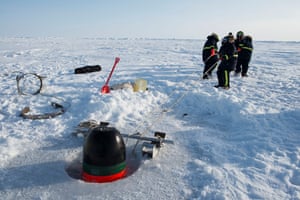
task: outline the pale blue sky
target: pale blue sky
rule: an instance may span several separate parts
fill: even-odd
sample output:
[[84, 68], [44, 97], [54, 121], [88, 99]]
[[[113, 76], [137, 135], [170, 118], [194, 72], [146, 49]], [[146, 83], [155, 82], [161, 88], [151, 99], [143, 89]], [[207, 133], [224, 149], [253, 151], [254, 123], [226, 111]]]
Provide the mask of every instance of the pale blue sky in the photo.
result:
[[253, 0], [249, 1], [237, 0], [215, 0], [213, 1], [205, 0], [91, 0], [0, 0], [0, 37], [21, 36], [41, 36], [84, 37], [125, 37], [134, 38], [138, 37], [159, 38], [170, 38], [205, 39], [208, 34], [215, 31], [221, 37], [230, 32], [236, 33], [239, 29], [250, 35], [257, 40], [293, 40], [300, 41], [300, 0]]

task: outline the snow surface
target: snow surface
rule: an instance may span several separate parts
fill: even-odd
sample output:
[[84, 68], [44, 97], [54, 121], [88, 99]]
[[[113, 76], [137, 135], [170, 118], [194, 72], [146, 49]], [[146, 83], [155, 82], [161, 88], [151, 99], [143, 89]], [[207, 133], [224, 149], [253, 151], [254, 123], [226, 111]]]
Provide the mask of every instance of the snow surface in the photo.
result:
[[[272, 200], [293, 199], [300, 199], [300, 65], [300, 42], [255, 42], [248, 78], [231, 77], [231, 90], [213, 88], [217, 82], [216, 75], [211, 80], [205, 81], [200, 79], [203, 68], [201, 53], [204, 40], [182, 40], [90, 38], [77, 39], [49, 38], [0, 38], [1, 91], [0, 130], [0, 199], [229, 199], [268, 199]], [[175, 143], [165, 145], [153, 160], [140, 157], [140, 144], [135, 155], [131, 153], [135, 141], [126, 139], [128, 176], [116, 182], [101, 184], [87, 183], [79, 179], [84, 138], [72, 134], [79, 123], [87, 120], [108, 121], [122, 133], [130, 134], [140, 131], [151, 137], [154, 131], [167, 132], [167, 137]], [[116, 56], [122, 58], [108, 85], [131, 82], [139, 78], [147, 79], [149, 91], [144, 92], [134, 92], [130, 89], [115, 90], [108, 94], [101, 94], [100, 90], [106, 80]], [[42, 92], [37, 95], [18, 95], [16, 77], [20, 73], [35, 73], [44, 77]], [[24, 106], [29, 106], [32, 114], [54, 111], [49, 104], [54, 101], [67, 107], [66, 113], [52, 119], [36, 120], [22, 119], [19, 115]], [[96, 64], [102, 65], [102, 71], [86, 74], [74, 74], [74, 68]], [[23, 87], [30, 89], [34, 84]]]

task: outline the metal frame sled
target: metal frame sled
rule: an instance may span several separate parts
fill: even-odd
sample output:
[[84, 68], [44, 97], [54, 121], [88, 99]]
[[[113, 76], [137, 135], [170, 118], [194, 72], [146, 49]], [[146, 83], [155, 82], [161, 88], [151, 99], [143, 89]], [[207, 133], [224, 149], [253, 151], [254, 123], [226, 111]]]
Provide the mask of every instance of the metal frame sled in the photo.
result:
[[[131, 134], [122, 134], [120, 135], [124, 138], [134, 139], [137, 140], [135, 145], [133, 149], [133, 153], [134, 152], [137, 146], [140, 141], [144, 141], [142, 144], [142, 156], [146, 156], [149, 158], [153, 158], [157, 156], [160, 149], [164, 144], [164, 143], [173, 144], [175, 143], [171, 140], [166, 140], [166, 133], [162, 132], [154, 132], [154, 136], [153, 137], [143, 136], [145, 135], [138, 132], [137, 133]], [[77, 130], [72, 134], [76, 135], [81, 134], [85, 137], [87, 137], [87, 136], [92, 129], [99, 126], [101, 127], [105, 127], [109, 126], [110, 122], [104, 122], [100, 121], [100, 123], [97, 122], [93, 120], [93, 121], [82, 122], [78, 125]]]
[[173, 141], [165, 139], [166, 135], [166, 133], [162, 132], [154, 132], [154, 137], [148, 137], [141, 135], [143, 134], [138, 133], [130, 135], [128, 134], [120, 134], [124, 137], [132, 139], [135, 139], [139, 141], [141, 140], [145, 141], [142, 144], [142, 156], [146, 156], [150, 158], [153, 158], [157, 156], [160, 149], [163, 145], [165, 143], [174, 144]]

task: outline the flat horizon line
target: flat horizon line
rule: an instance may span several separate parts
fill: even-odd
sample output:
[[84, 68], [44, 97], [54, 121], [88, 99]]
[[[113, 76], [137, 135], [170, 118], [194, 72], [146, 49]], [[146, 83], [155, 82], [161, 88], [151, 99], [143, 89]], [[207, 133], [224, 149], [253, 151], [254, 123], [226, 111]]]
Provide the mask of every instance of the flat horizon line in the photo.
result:
[[[30, 39], [81, 39], [108, 40], [206, 40], [206, 38], [192, 38], [168, 37], [170, 38], [166, 37], [107, 37], [87, 36], [77, 37], [73, 36], [0, 36], [1, 39], [10, 39], [17, 38], [21, 39], [25, 38]], [[259, 42], [300, 42], [300, 40], [263, 40], [265, 39], [255, 40], [255, 39], [252, 41]]]

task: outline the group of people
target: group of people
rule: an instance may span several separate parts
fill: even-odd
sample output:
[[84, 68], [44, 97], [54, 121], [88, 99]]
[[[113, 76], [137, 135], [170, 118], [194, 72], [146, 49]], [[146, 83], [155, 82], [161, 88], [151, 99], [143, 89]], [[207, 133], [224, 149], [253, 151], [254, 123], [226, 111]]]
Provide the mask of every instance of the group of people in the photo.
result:
[[212, 72], [217, 66], [217, 71], [218, 83], [215, 87], [219, 88], [220, 87], [226, 89], [230, 89], [230, 72], [234, 71], [236, 76], [248, 77], [247, 73], [253, 49], [252, 38], [251, 36], [245, 36], [242, 31], [237, 31], [235, 39], [231, 32], [226, 36], [222, 39], [221, 46], [219, 50], [217, 44], [219, 41], [219, 36], [215, 33], [210, 34], [212, 35], [207, 36], [207, 40], [204, 45], [202, 53], [202, 57], [204, 64], [203, 79], [208, 79], [212, 76]]

